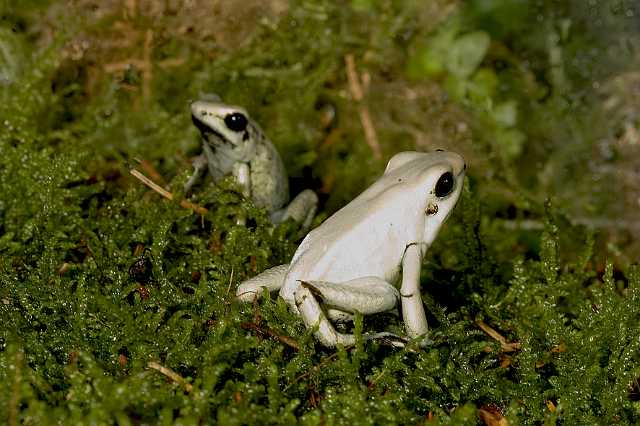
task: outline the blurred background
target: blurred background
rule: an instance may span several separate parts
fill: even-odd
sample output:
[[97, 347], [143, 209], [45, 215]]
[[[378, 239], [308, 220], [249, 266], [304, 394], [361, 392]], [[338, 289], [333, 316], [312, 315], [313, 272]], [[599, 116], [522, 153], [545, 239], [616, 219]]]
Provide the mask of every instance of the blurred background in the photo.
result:
[[[169, 189], [178, 190], [190, 172], [190, 160], [199, 153], [199, 136], [189, 119], [188, 102], [214, 92], [227, 102], [244, 106], [263, 128], [279, 150], [290, 174], [293, 192], [309, 187], [319, 192], [324, 217], [344, 205], [380, 174], [388, 158], [398, 151], [442, 148], [459, 152], [467, 158], [469, 189], [480, 204], [483, 228], [510, 257], [515, 252], [536, 258], [547, 198], [567, 229], [567, 245], [583, 243], [573, 237], [595, 229], [601, 270], [605, 256], [614, 259], [616, 267], [624, 268], [640, 254], [640, 139], [638, 114], [640, 110], [640, 10], [635, 0], [591, 0], [396, 0], [309, 1], [263, 0], [229, 1], [193, 0], [79, 0], [67, 1], [5, 0], [0, 3], [0, 89], [5, 100], [0, 110], [6, 141], [20, 131], [54, 150], [73, 141], [74, 150], [92, 152], [81, 164], [87, 175], [131, 186], [126, 164], [143, 159]], [[20, 124], [15, 108], [32, 108], [33, 122]]]

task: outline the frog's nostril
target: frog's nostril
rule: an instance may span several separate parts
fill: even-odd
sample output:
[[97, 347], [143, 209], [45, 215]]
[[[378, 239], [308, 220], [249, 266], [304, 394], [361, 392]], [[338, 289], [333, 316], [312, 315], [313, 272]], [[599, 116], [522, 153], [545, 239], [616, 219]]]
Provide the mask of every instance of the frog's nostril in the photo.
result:
[[465, 162], [463, 165], [463, 170], [466, 170], [467, 167]]

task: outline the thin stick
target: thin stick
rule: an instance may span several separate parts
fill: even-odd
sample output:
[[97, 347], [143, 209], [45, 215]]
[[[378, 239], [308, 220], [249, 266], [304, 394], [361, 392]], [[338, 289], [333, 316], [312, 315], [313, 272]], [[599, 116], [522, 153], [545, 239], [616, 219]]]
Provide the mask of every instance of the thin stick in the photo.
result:
[[485, 425], [490, 426], [509, 426], [509, 422], [501, 413], [496, 410], [491, 410], [481, 407], [478, 412], [480, 418], [484, 423]]
[[147, 64], [146, 68], [143, 72], [142, 79], [142, 92], [144, 100], [149, 99], [151, 93], [151, 86], [153, 79], [153, 64], [151, 58], [152, 53], [153, 49], [153, 37], [154, 35], [152, 30], [148, 29], [145, 34], [145, 38], [143, 54], [143, 61]]
[[476, 325], [484, 332], [490, 337], [499, 342], [501, 346], [501, 349], [505, 352], [513, 352], [521, 348], [521, 344], [518, 342], [509, 343], [504, 336], [503, 336], [494, 329], [482, 321], [476, 321]]
[[165, 198], [173, 201], [174, 197], [172, 193], [166, 190], [154, 182], [136, 169], [130, 169], [130, 173], [139, 180], [153, 190]]
[[[142, 173], [136, 169], [130, 169], [130, 173], [148, 187], [165, 198], [173, 201], [175, 197], [172, 193], [166, 190], [157, 184], [147, 177]], [[192, 210], [199, 214], [204, 215], [209, 211], [207, 209], [194, 203], [188, 201], [183, 199], [179, 203], [181, 207]]]
[[[125, 71], [132, 67], [134, 67], [144, 72], [148, 70], [150, 65], [144, 60], [136, 58], [131, 58], [124, 61], [109, 63], [103, 66], [104, 70], [109, 73]], [[169, 68], [182, 66], [186, 61], [182, 58], [172, 58], [157, 62], [157, 65], [161, 68]]]
[[226, 291], [226, 295], [228, 295], [230, 291], [231, 286], [233, 281], [234, 273], [234, 269], [233, 266], [231, 272], [228, 286]]
[[262, 327], [255, 323], [245, 322], [241, 324], [241, 327], [247, 330], [252, 330], [262, 335], [265, 335], [276, 339], [282, 343], [287, 345], [296, 351], [299, 351], [299, 346], [297, 342], [291, 338], [287, 336], [281, 335], [268, 328]]
[[189, 383], [181, 376], [177, 373], [169, 368], [162, 365], [154, 361], [150, 361], [147, 365], [148, 367], [157, 371], [169, 378], [173, 381], [183, 386], [186, 392], [190, 393], [194, 387]]
[[364, 96], [364, 92], [356, 69], [355, 60], [352, 54], [347, 54], [345, 57], [346, 72], [350, 91], [353, 98], [359, 105], [359, 113], [360, 119], [365, 135], [365, 139], [372, 151], [376, 159], [382, 159], [381, 149], [373, 123], [367, 106], [362, 103]]
[[137, 0], [126, 0], [125, 9], [125, 17], [129, 19], [134, 19], [137, 14], [137, 8], [138, 10], [137, 4]]
[[157, 182], [161, 185], [165, 185], [165, 182], [163, 178], [160, 174], [152, 164], [152, 163], [147, 160], [143, 159], [138, 159], [139, 163], [144, 172], [148, 174], [151, 179]]

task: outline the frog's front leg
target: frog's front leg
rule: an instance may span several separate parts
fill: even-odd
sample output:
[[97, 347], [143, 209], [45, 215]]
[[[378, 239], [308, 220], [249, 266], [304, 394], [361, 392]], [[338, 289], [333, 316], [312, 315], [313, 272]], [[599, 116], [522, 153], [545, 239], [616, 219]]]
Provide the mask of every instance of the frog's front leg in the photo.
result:
[[193, 169], [192, 174], [187, 181], [184, 186], [184, 192], [188, 193], [198, 180], [201, 178], [208, 166], [208, 162], [206, 156], [202, 154], [196, 157], [195, 157], [192, 163]]
[[318, 198], [315, 192], [309, 189], [306, 189], [297, 195], [286, 207], [271, 213], [271, 220], [275, 223], [281, 223], [291, 218], [296, 222], [302, 224], [302, 228], [305, 229], [309, 228], [317, 210]]
[[261, 295], [261, 291], [264, 287], [270, 292], [274, 292], [278, 290], [282, 287], [286, 274], [289, 268], [289, 264], [282, 264], [268, 269], [254, 277], [241, 283], [238, 287], [236, 293], [237, 299], [243, 302], [251, 302], [255, 298], [259, 298]]
[[405, 325], [408, 337], [413, 338], [425, 335], [428, 331], [428, 327], [420, 290], [420, 271], [422, 260], [422, 254], [421, 247], [417, 244], [411, 244], [406, 247], [402, 262], [402, 282], [400, 292], [403, 318]]
[[251, 197], [251, 171], [248, 163], [241, 162], [237, 162], [233, 164], [232, 174], [236, 182], [241, 186], [243, 195], [248, 198]]
[[[252, 194], [251, 187], [251, 172], [249, 164], [241, 162], [235, 162], [232, 167], [232, 175], [235, 181], [240, 185], [243, 196], [247, 198], [251, 198]], [[246, 218], [243, 214], [236, 218], [236, 224], [240, 226], [245, 226], [246, 222]]]
[[[364, 277], [340, 283], [334, 283], [322, 281], [299, 281], [299, 286], [294, 294], [296, 306], [307, 328], [317, 328], [314, 335], [322, 344], [328, 347], [334, 347], [338, 344], [345, 345], [355, 344], [355, 336], [351, 334], [345, 334], [337, 332], [327, 317], [323, 307], [338, 311], [349, 313], [359, 312], [365, 315], [389, 311], [397, 306], [399, 293], [393, 286], [382, 279], [375, 277]], [[395, 346], [403, 346], [404, 342], [398, 337], [390, 333], [377, 333], [363, 336], [366, 340], [375, 339], [382, 339]]]

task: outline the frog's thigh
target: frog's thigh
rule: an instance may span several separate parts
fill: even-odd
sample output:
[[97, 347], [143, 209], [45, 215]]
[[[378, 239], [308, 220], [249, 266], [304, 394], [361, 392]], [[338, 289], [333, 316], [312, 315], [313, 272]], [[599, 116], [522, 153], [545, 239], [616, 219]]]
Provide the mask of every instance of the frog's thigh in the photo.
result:
[[289, 264], [282, 264], [266, 270], [260, 274], [252, 278], [241, 283], [238, 287], [236, 292], [236, 296], [240, 301], [247, 302], [251, 302], [256, 297], [260, 297], [262, 292], [261, 288], [267, 288], [269, 292], [274, 292], [279, 290], [283, 283], [286, 274], [289, 268]]
[[280, 223], [285, 221], [290, 218], [299, 223], [302, 223], [304, 228], [308, 228], [310, 225], [315, 215], [317, 208], [318, 198], [315, 192], [309, 189], [306, 189], [297, 195], [285, 208], [276, 211], [271, 214], [271, 218], [274, 223]]
[[365, 315], [378, 313], [390, 310], [396, 307], [399, 299], [399, 293], [393, 286], [382, 279], [377, 277], [363, 277], [339, 283], [335, 283], [323, 281], [307, 281], [302, 283], [302, 285], [308, 287], [322, 305], [337, 309], [342, 311], [354, 313], [359, 312]]
[[[351, 345], [355, 343], [355, 337], [350, 334], [344, 334], [337, 332], [327, 318], [318, 300], [321, 299], [322, 303], [345, 311], [357, 311], [367, 314], [386, 311], [395, 307], [398, 299], [398, 293], [396, 289], [385, 281], [375, 277], [365, 277], [341, 283], [331, 283], [319, 281], [301, 281], [299, 286], [294, 295], [297, 308], [305, 324], [309, 328], [318, 327], [315, 336], [324, 346], [333, 347], [338, 344], [345, 345]], [[397, 337], [388, 332], [362, 336], [366, 339], [383, 339], [396, 346], [402, 346]]]

